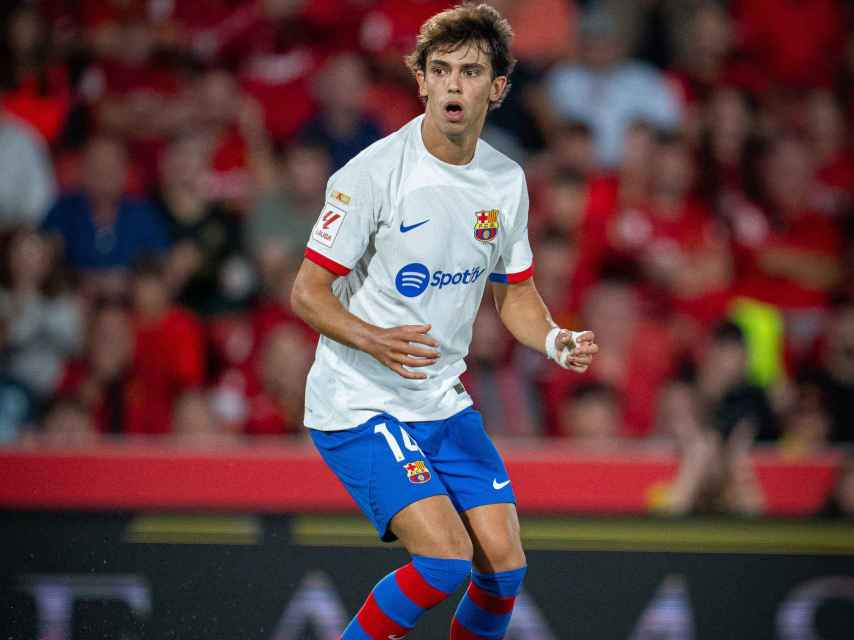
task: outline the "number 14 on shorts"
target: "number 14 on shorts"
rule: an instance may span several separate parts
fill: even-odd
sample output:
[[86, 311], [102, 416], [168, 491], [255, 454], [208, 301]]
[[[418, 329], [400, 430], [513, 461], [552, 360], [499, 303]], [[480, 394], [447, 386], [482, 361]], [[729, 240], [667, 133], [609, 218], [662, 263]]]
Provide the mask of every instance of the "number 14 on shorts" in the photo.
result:
[[[385, 423], [381, 423], [374, 426], [374, 434], [382, 435], [385, 439], [396, 461], [401, 462], [405, 461], [405, 456], [395, 437], [390, 431]], [[411, 452], [417, 452], [426, 457], [418, 445], [406, 431], [403, 427], [400, 427], [401, 440], [405, 448]]]

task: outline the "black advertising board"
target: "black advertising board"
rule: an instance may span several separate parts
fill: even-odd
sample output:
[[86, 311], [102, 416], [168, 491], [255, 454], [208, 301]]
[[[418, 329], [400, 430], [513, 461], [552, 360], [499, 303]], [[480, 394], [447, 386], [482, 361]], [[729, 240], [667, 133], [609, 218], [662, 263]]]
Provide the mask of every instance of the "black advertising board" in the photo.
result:
[[[0, 639], [5, 640], [332, 640], [378, 578], [407, 561], [401, 548], [377, 546], [360, 520], [294, 516], [168, 515], [1, 512], [2, 550], [0, 570]], [[854, 638], [854, 530], [851, 526], [791, 523], [576, 520], [524, 522], [530, 572], [507, 638], [515, 640], [624, 639], [638, 640], [803, 639], [841, 640]], [[410, 638], [417, 640], [445, 639], [455, 598], [427, 614]]]

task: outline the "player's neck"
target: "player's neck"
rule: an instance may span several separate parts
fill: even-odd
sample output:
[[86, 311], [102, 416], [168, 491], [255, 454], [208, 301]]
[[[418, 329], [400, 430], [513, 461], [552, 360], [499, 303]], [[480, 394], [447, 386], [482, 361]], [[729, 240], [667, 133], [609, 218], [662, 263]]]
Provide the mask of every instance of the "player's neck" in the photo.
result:
[[480, 131], [481, 130], [464, 132], [458, 136], [449, 136], [441, 132], [431, 118], [428, 111], [423, 120], [421, 127], [421, 134], [424, 145], [428, 152], [440, 160], [449, 164], [460, 165], [468, 164], [473, 159]]

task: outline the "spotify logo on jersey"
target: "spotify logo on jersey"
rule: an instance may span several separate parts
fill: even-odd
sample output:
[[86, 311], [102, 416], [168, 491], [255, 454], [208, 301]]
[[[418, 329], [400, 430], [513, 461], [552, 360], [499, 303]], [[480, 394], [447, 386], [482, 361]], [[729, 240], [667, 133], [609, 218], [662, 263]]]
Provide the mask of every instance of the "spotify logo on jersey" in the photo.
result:
[[448, 272], [441, 270], [433, 271], [432, 278], [428, 268], [420, 263], [411, 263], [401, 268], [396, 276], [395, 283], [398, 292], [407, 297], [416, 297], [421, 294], [430, 286], [440, 289], [450, 286], [474, 284], [485, 271], [481, 266], [456, 272]]
[[398, 292], [407, 297], [416, 297], [425, 291], [428, 285], [430, 276], [429, 270], [425, 265], [418, 263], [411, 263], [401, 268], [396, 277], [395, 284]]

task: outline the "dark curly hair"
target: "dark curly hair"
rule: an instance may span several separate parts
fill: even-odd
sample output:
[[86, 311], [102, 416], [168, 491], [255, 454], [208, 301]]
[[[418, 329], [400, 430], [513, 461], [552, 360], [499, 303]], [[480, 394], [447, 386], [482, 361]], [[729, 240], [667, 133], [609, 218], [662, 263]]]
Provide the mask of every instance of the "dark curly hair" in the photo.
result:
[[[505, 76], [509, 78], [516, 63], [510, 51], [513, 32], [509, 22], [494, 8], [486, 4], [463, 3], [439, 13], [432, 17], [423, 24], [417, 37], [415, 50], [404, 59], [413, 74], [426, 71], [427, 59], [430, 53], [437, 50], [452, 51], [464, 45], [474, 45], [482, 52], [490, 57], [493, 77]], [[490, 111], [500, 106], [510, 88], [509, 80], [505, 89], [497, 100], [489, 102]]]

